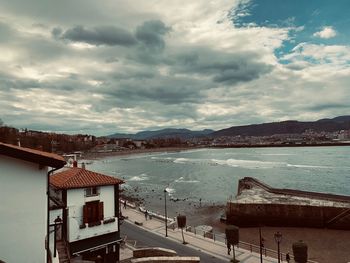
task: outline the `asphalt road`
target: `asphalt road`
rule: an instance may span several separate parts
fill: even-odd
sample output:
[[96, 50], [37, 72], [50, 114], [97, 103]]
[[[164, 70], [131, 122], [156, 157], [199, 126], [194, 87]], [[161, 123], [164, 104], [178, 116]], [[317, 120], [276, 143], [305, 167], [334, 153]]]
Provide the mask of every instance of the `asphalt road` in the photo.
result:
[[137, 247], [144, 247], [148, 246], [153, 247], [160, 247], [174, 250], [181, 256], [197, 256], [201, 258], [200, 262], [211, 263], [221, 263], [225, 262], [226, 263], [230, 261], [226, 260], [222, 260], [206, 253], [201, 252], [199, 249], [197, 250], [182, 244], [174, 241], [168, 238], [160, 236], [145, 230], [128, 222], [124, 221], [121, 227], [121, 237], [127, 236], [127, 240], [137, 240]]

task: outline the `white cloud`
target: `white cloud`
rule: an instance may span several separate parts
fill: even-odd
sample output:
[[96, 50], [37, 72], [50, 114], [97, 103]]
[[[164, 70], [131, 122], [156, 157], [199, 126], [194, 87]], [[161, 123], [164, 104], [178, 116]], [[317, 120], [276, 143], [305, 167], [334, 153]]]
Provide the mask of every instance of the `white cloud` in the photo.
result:
[[[289, 63], [281, 64], [275, 54], [276, 49], [281, 48], [284, 42], [292, 39], [291, 33], [302, 31], [304, 27], [294, 27], [287, 23], [285, 27], [265, 27], [252, 23], [245, 27], [236, 27], [232, 21], [235, 17], [228, 16], [229, 11], [250, 2], [243, 0], [193, 1], [183, 0], [173, 1], [103, 0], [99, 2], [82, 0], [53, 2], [38, 16], [41, 4], [33, 0], [23, 1], [11, 0], [0, 10], [0, 26], [8, 25], [0, 36], [0, 49], [6, 52], [0, 59], [0, 111], [4, 122], [12, 126], [61, 131], [70, 127], [72, 133], [84, 129], [94, 134], [101, 135], [117, 132], [132, 132], [159, 127], [181, 127], [193, 129], [209, 128], [216, 129], [226, 128], [230, 126], [288, 119], [304, 120], [341, 115], [341, 108], [336, 108], [337, 102], [343, 105], [348, 98], [350, 47], [337, 45], [330, 46], [305, 43], [299, 44], [283, 58]], [[150, 50], [136, 38], [134, 45], [92, 45], [85, 41], [75, 42], [54, 38], [51, 33], [54, 28], [59, 28], [61, 33], [80, 25], [85, 28], [91, 42], [91, 33], [106, 26], [119, 27], [133, 35], [147, 21], [160, 21], [170, 30], [165, 34], [155, 34], [148, 32], [143, 40], [164, 45], [162, 49]], [[314, 34], [318, 37], [328, 37], [335, 33], [334, 28], [328, 27]], [[248, 8], [230, 12], [239, 16], [249, 14]]]
[[332, 26], [325, 26], [321, 31], [317, 32], [316, 32], [312, 35], [315, 37], [324, 38], [322, 39], [327, 39], [335, 37], [337, 34], [337, 33], [333, 28]]

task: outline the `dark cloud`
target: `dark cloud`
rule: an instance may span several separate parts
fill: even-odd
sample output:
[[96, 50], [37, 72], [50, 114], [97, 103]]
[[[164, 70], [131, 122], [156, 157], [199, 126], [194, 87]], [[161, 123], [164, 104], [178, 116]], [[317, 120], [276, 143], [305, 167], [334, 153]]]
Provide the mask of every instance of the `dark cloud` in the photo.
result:
[[137, 102], [141, 102], [147, 100], [157, 102], [164, 104], [180, 104], [186, 102], [194, 102], [200, 99], [198, 96], [198, 92], [194, 90], [189, 87], [183, 86], [177, 86], [172, 89], [168, 89], [167, 87], [158, 86], [150, 87], [134, 87], [128, 85], [110, 92], [114, 96], [120, 99], [127, 99], [131, 105]]
[[188, 103], [198, 103], [203, 97], [200, 86], [202, 84], [192, 80], [179, 78], [165, 77], [158, 76], [158, 77], [146, 79], [130, 79], [120, 80], [117, 85], [113, 82], [106, 85], [103, 90], [99, 91], [106, 95], [114, 97], [114, 102], [118, 101], [120, 103], [124, 106], [129, 107], [136, 104], [141, 105], [145, 102], [151, 101], [165, 105]]
[[253, 62], [248, 64], [244, 63], [240, 64], [235, 64], [229, 65], [231, 64], [224, 65], [227, 67], [221, 67], [220, 65], [215, 69], [220, 69], [213, 79], [215, 82], [231, 84], [235, 84], [239, 82], [247, 82], [259, 78], [259, 76], [271, 71], [272, 67], [262, 63]]
[[10, 42], [10, 41], [14, 36], [14, 32], [15, 30], [7, 24], [0, 21], [0, 42], [5, 42], [3, 43]]
[[91, 28], [86, 28], [83, 26], [77, 26], [67, 30], [63, 33], [58, 30], [60, 29], [54, 28], [52, 34], [54, 37], [69, 40], [75, 42], [84, 42], [93, 45], [100, 46], [98, 45], [117, 46], [115, 45], [124, 46], [131, 46], [136, 44], [137, 42], [133, 35], [128, 31], [118, 27], [110, 26], [102, 26]]
[[8, 74], [0, 72], [0, 82], [1, 90], [5, 91], [14, 90], [25, 90], [29, 89], [38, 88], [40, 87], [40, 83], [37, 80], [25, 79], [16, 78]]
[[170, 31], [170, 27], [167, 27], [162, 21], [158, 20], [151, 20], [145, 22], [141, 25], [136, 28], [136, 33], [135, 35], [138, 40], [148, 49], [152, 51], [163, 51], [165, 47], [164, 35]]
[[61, 28], [57, 27], [56, 27], [52, 29], [51, 33], [54, 38], [57, 39], [60, 37], [63, 31]]
[[348, 109], [350, 108], [349, 104], [335, 103], [322, 103], [324, 104], [320, 104], [311, 106], [307, 106], [306, 108], [307, 110], [316, 111], [320, 111], [336, 109]]
[[198, 48], [197, 50], [193, 50], [184, 54], [177, 55], [175, 59], [177, 62], [177, 67], [174, 68], [180, 72], [190, 72], [207, 76], [211, 76], [214, 82], [232, 85], [242, 82], [247, 82], [258, 78], [262, 75], [268, 73], [272, 70], [272, 66], [258, 61], [260, 59], [260, 55], [256, 53], [251, 53], [247, 52], [243, 53], [228, 53], [209, 50], [202, 48]]
[[112, 63], [117, 62], [120, 60], [116, 57], [108, 57], [110, 58], [106, 58], [105, 62], [108, 63]]

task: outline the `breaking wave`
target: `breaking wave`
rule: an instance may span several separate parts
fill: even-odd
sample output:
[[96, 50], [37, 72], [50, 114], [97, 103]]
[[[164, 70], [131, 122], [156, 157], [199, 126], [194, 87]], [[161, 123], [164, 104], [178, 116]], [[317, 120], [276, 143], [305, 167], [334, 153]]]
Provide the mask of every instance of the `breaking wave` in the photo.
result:
[[284, 163], [280, 162], [256, 161], [258, 160], [246, 160], [232, 159], [224, 160], [212, 159], [211, 161], [216, 164], [223, 165], [225, 165], [233, 167], [239, 167], [252, 169], [269, 168], [273, 168], [280, 167], [284, 166]]
[[326, 166], [320, 166], [308, 165], [294, 164], [296, 165], [292, 164], [287, 164], [287, 167], [305, 168], [312, 168], [327, 169], [332, 168], [334, 167]]
[[165, 189], [170, 197], [173, 196], [173, 195], [176, 191], [174, 188], [166, 187], [166, 189]]
[[127, 180], [130, 181], [144, 181], [149, 179], [148, 175], [144, 173], [138, 176], [134, 176]]
[[183, 176], [182, 178], [181, 176], [180, 178], [175, 180], [176, 183], [198, 183], [201, 181], [195, 180], [184, 180]]
[[[232, 158], [228, 159], [206, 159], [184, 158], [177, 158], [167, 157], [163, 158], [159, 157], [152, 157], [151, 159], [155, 160], [159, 162], [166, 162], [180, 164], [205, 164], [215, 166], [219, 165], [226, 166], [243, 168], [250, 169], [263, 169], [276, 168], [291, 167], [300, 168], [323, 169], [329, 169], [335, 167], [325, 166], [310, 165], [298, 164], [291, 164], [284, 162], [264, 161], [256, 160], [252, 160], [236, 159]], [[186, 180], [182, 177], [174, 181], [177, 182], [197, 183], [197, 181]], [[261, 154], [264, 155], [292, 155], [294, 154], [275, 153], [277, 154], [270, 153], [272, 154]]]

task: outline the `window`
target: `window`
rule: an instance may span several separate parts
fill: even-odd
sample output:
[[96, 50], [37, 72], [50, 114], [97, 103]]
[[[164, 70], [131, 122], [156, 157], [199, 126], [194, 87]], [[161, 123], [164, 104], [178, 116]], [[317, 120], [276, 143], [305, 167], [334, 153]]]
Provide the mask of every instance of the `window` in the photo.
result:
[[85, 191], [85, 196], [88, 197], [95, 196], [99, 195], [99, 192], [97, 187], [88, 187], [90, 188], [86, 188]]
[[83, 207], [83, 222], [84, 224], [88, 223], [90, 227], [91, 226], [100, 225], [102, 220], [104, 219], [103, 202], [95, 201], [91, 202], [87, 202]]

